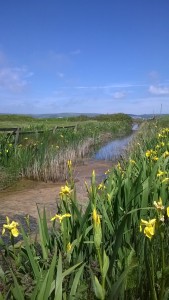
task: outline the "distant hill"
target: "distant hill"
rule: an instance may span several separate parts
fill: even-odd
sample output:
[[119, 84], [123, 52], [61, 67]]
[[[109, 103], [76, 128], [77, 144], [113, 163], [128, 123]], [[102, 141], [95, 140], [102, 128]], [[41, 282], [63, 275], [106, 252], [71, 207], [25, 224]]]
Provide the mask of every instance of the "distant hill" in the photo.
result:
[[[55, 114], [35, 114], [31, 115], [32, 117], [39, 118], [59, 118], [72, 117], [85, 116], [89, 117], [93, 117], [101, 115], [101, 112], [100, 114], [98, 113], [59, 113]], [[157, 115], [151, 114], [143, 114], [139, 115], [131, 114], [127, 114], [133, 118], [150, 119], [154, 117], [155, 116], [157, 117], [162, 116], [166, 116], [169, 114], [155, 114]], [[102, 115], [106, 115], [108, 114], [104, 114]]]
[[[107, 115], [109, 114], [93, 113], [75, 113], [71, 112], [73, 113], [64, 113], [42, 114], [19, 114], [17, 115], [24, 116], [30, 116], [34, 118], [65, 118], [82, 116], [93, 117], [101, 115]], [[130, 116], [135, 119], [136, 118], [146, 119], [150, 119], [154, 117], [164, 116], [168, 116], [169, 114], [155, 114], [157, 115], [151, 114], [143, 114], [139, 115], [135, 114], [127, 114]], [[0, 115], [8, 115], [8, 116], [12, 115], [16, 115], [18, 114], [14, 114], [0, 113]]]
[[101, 114], [95, 113], [57, 113], [55, 114], [31, 114], [32, 117], [39, 118], [60, 118], [73, 117], [84, 116], [93, 117]]
[[169, 114], [143, 114], [139, 115], [129, 114], [129, 116], [131, 116], [133, 118], [150, 119], [154, 117], [168, 116]]

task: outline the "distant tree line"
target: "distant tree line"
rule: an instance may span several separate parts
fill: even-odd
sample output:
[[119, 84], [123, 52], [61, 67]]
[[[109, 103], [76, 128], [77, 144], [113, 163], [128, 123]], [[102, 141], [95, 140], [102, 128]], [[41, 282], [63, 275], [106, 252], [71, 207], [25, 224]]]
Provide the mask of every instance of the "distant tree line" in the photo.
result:
[[119, 113], [115, 114], [103, 114], [92, 116], [83, 115], [71, 117], [66, 118], [70, 121], [87, 121], [91, 120], [102, 121], [126, 121], [130, 122], [131, 121], [132, 123], [132, 119], [129, 115], [122, 113]]

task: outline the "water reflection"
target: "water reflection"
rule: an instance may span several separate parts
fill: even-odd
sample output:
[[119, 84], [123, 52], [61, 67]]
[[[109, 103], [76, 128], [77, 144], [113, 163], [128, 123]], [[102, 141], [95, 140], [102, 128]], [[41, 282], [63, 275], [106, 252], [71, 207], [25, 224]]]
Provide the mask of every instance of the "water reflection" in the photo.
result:
[[132, 139], [134, 134], [134, 131], [138, 129], [138, 124], [134, 124], [132, 130], [133, 128], [133, 132], [129, 136], [121, 138], [119, 138], [110, 142], [106, 145], [101, 148], [100, 149], [94, 156], [94, 159], [99, 160], [112, 160], [116, 159], [122, 154], [126, 147]]
[[132, 130], [138, 130], [139, 126], [136, 122], [134, 125], [133, 123]]

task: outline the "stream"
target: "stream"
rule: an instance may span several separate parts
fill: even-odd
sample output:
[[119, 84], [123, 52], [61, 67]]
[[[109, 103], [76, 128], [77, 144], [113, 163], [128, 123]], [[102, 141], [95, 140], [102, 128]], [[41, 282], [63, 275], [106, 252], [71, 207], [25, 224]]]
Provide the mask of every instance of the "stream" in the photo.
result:
[[93, 159], [96, 160], [109, 160], [113, 161], [117, 160], [124, 151], [131, 140], [132, 140], [133, 136], [138, 128], [138, 124], [134, 124], [132, 128], [132, 132], [130, 135], [120, 138], [114, 140], [108, 143], [104, 146], [99, 149], [99, 151], [94, 154]]

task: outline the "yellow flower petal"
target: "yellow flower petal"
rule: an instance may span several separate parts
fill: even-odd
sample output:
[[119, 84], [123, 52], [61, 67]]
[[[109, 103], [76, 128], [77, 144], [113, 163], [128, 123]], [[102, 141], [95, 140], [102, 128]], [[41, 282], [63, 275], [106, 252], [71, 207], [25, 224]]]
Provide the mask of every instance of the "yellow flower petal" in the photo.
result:
[[69, 160], [67, 162], [68, 167], [70, 168], [72, 166], [72, 162], [73, 161]]
[[168, 174], [166, 173], [168, 172], [159, 170], [157, 174], [157, 178], [158, 177]]
[[64, 186], [63, 187], [62, 185], [61, 190], [59, 194], [63, 196], [64, 195], [70, 195], [71, 191], [71, 189], [66, 185]]
[[10, 222], [9, 218], [10, 217], [6, 216], [7, 224], [11, 223]]
[[61, 220], [61, 215], [57, 215], [57, 213], [52, 219], [51, 217], [51, 221], [55, 221], [53, 220], [57, 219]]
[[149, 225], [155, 225], [156, 221], [156, 219], [153, 219], [149, 220]]
[[2, 235], [6, 234], [5, 233], [5, 228], [3, 227], [2, 231]]
[[130, 159], [130, 163], [132, 164], [136, 164], [136, 162], [134, 160]]
[[50, 221], [54, 221], [56, 219], [55, 215], [54, 217], [52, 217]]
[[169, 207], [166, 208], [167, 215], [169, 218]]
[[72, 248], [72, 246], [70, 242], [67, 244], [67, 252], [70, 252]]
[[3, 224], [2, 236], [4, 234], [6, 229], [8, 229], [14, 237], [17, 237], [19, 234], [19, 229], [18, 231], [17, 226], [19, 226], [18, 222], [12, 221], [10, 224], [10, 221], [8, 217], [7, 218], [6, 216], [7, 224]]
[[169, 178], [167, 176], [163, 181], [162, 179], [162, 183], [169, 181]]
[[19, 234], [19, 232], [17, 228], [16, 227], [12, 229], [11, 232], [14, 237], [17, 237]]
[[67, 213], [63, 215], [62, 214], [62, 219], [66, 217], [71, 217], [71, 214]]
[[155, 233], [155, 229], [156, 219], [152, 219], [148, 221], [141, 219], [140, 227], [140, 231], [142, 231], [144, 227], [144, 233], [150, 240], [152, 237]]
[[141, 224], [139, 225], [143, 226], [147, 226], [148, 225], [148, 221], [141, 219]]
[[61, 223], [63, 219], [63, 218], [70, 217], [71, 217], [71, 214], [67, 213], [63, 215], [58, 215], [56, 214], [52, 219], [51, 217], [51, 221], [55, 221], [53, 220], [58, 219], [60, 222]]
[[155, 233], [155, 227], [153, 226], [148, 226], [150, 227], [145, 227], [144, 232], [144, 233], [150, 240], [152, 237]]
[[94, 208], [92, 216], [93, 217], [93, 221], [96, 222], [97, 216], [97, 212], [95, 208]]

